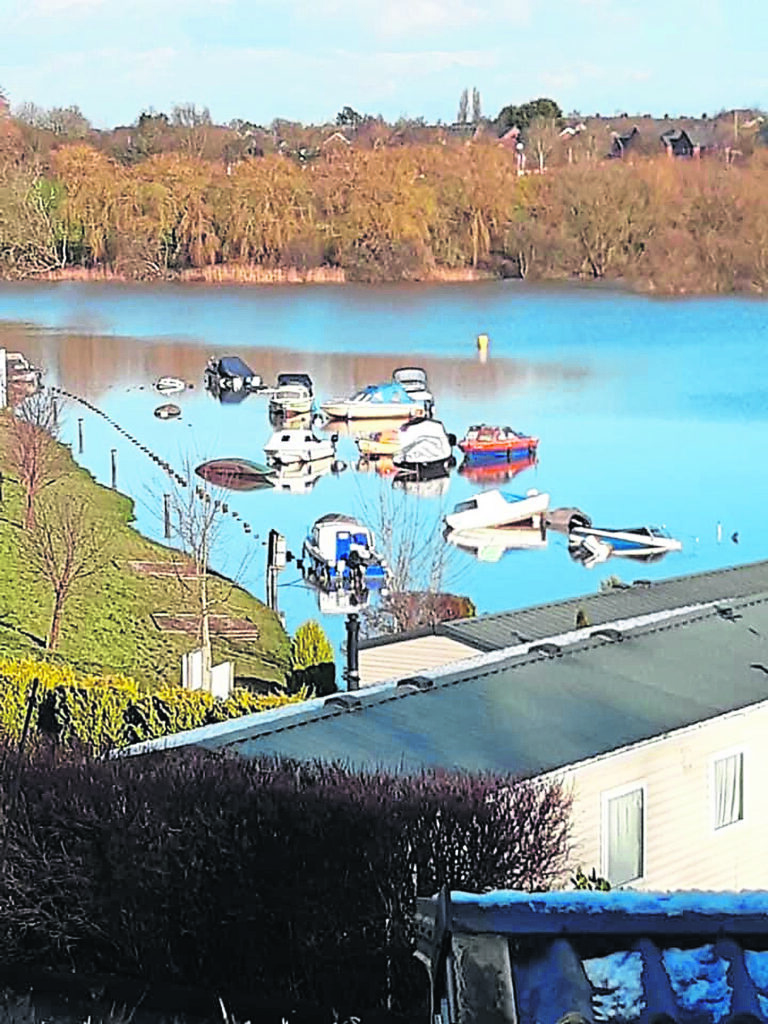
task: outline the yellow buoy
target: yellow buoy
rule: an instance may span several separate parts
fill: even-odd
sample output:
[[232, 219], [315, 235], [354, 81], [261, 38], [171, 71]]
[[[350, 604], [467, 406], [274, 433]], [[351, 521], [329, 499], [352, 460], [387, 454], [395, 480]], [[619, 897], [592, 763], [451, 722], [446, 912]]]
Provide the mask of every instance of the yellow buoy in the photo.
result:
[[482, 353], [487, 353], [489, 345], [489, 336], [484, 333], [477, 335], [477, 346], [478, 350]]

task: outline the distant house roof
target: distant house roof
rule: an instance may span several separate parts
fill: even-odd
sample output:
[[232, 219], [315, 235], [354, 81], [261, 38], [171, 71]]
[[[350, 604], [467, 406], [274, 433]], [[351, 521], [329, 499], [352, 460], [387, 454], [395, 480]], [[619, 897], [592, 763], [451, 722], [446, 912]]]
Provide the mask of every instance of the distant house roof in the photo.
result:
[[[685, 606], [668, 592], [666, 609], [646, 615], [631, 615], [575, 630], [572, 617], [563, 633], [552, 632], [544, 643], [537, 639], [438, 669], [421, 678], [388, 683], [173, 736], [139, 747], [136, 751], [188, 744], [249, 756], [280, 755], [298, 759], [339, 760], [358, 767], [384, 766], [396, 771], [410, 771], [426, 766], [539, 775], [678, 730], [768, 700], [768, 562], [715, 576], [722, 584], [720, 591], [692, 576]], [[750, 578], [755, 591], [743, 598], [733, 598], [734, 591], [747, 589]]]
[[429, 971], [434, 1006], [446, 1001], [460, 1020], [516, 1021], [522, 1024], [588, 1021], [666, 1020], [705, 1024], [736, 1019], [768, 1020], [768, 892], [549, 892], [496, 891], [483, 894], [456, 892], [418, 901], [416, 919], [417, 957]]
[[325, 139], [322, 144], [323, 148], [327, 148], [339, 146], [342, 147], [347, 147], [351, 146], [351, 142], [343, 133], [336, 131]]

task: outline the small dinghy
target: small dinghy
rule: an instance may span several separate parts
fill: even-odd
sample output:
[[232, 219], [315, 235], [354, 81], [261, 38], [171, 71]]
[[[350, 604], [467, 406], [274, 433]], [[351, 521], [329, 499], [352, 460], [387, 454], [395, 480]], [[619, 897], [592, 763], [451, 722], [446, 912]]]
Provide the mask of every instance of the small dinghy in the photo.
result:
[[181, 416], [181, 410], [179, 406], [171, 403], [167, 403], [157, 407], [154, 411], [154, 416], [162, 420], [166, 420], [178, 418]]
[[224, 458], [207, 462], [195, 468], [195, 473], [207, 482], [215, 486], [237, 491], [244, 491], [273, 486], [273, 470], [266, 466], [245, 459], [235, 458]]
[[179, 378], [171, 376], [162, 376], [155, 381], [154, 386], [155, 390], [163, 394], [172, 394], [181, 392], [186, 389], [186, 382]]

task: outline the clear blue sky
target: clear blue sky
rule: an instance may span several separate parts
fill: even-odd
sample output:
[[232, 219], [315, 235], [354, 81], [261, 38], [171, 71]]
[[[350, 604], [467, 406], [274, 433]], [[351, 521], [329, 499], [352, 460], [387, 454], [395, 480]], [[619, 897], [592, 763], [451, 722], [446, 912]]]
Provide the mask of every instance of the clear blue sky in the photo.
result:
[[131, 123], [143, 109], [168, 110], [176, 103], [207, 105], [218, 123], [239, 117], [266, 124], [276, 116], [313, 123], [331, 120], [344, 104], [392, 120], [402, 115], [453, 120], [462, 88], [479, 88], [485, 115], [495, 115], [503, 105], [545, 95], [556, 99], [565, 111], [699, 115], [738, 106], [768, 106], [768, 17], [764, 0], [469, 0], [0, 0], [0, 84], [13, 106], [28, 100], [44, 107], [76, 104], [98, 128]]

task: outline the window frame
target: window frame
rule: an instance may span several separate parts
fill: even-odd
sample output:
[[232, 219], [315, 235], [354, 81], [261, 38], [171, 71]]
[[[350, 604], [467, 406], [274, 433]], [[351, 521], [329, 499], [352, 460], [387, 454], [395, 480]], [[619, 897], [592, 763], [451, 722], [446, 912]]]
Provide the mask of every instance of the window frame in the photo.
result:
[[640, 850], [641, 868], [641, 873], [634, 878], [618, 883], [611, 882], [612, 888], [620, 889], [643, 881], [647, 874], [647, 782], [643, 779], [630, 782], [601, 793], [601, 875], [610, 881], [609, 864], [609, 839], [608, 818], [609, 802], [640, 790], [642, 795], [641, 806], [641, 846]]
[[[742, 746], [734, 746], [717, 751], [709, 757], [710, 814], [711, 828], [714, 833], [719, 834], [736, 826], [742, 825], [746, 819], [747, 798], [745, 781], [746, 773], [746, 748]], [[716, 763], [738, 755], [741, 757], [741, 817], [720, 825], [717, 822], [717, 802]]]

